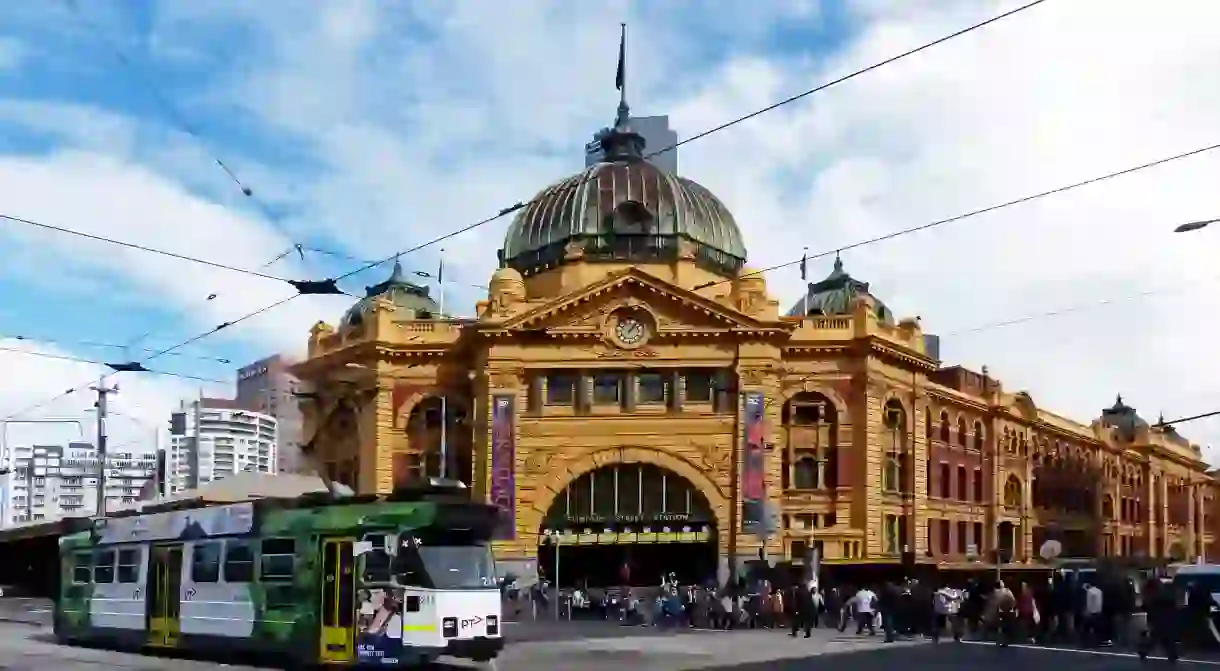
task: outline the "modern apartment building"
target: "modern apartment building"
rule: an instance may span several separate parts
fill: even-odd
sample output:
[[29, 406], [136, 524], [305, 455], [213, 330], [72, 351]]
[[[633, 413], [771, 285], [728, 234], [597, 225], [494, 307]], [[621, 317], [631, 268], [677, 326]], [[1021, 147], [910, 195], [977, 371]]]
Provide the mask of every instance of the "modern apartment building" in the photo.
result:
[[[0, 454], [0, 528], [24, 523], [94, 515], [97, 511], [99, 464], [97, 449], [90, 443], [74, 442], [65, 445], [8, 446]], [[114, 510], [135, 502], [145, 485], [156, 476], [156, 453], [115, 452], [108, 455], [104, 465], [106, 510]]]
[[242, 407], [269, 415], [276, 419], [278, 428], [277, 443], [277, 468], [279, 472], [297, 472], [300, 467], [300, 447], [302, 440], [302, 418], [298, 402], [293, 393], [297, 390], [298, 381], [287, 372], [288, 362], [280, 355], [274, 355], [244, 366], [238, 370], [235, 401]]
[[[678, 175], [678, 152], [676, 148], [654, 155], [652, 153], [675, 145], [678, 141], [678, 134], [669, 127], [669, 117], [665, 115], [658, 116], [630, 117], [628, 122], [631, 130], [643, 137], [645, 141], [644, 152], [650, 163], [672, 175]], [[602, 160], [601, 146], [595, 147], [593, 142], [586, 147], [585, 167], [590, 167]]]
[[270, 414], [249, 410], [235, 400], [204, 397], [190, 402], [184, 402], [171, 418], [171, 440], [167, 457], [169, 491], [173, 493], [193, 488], [238, 473], [277, 473], [277, 451], [278, 429], [276, 419]]

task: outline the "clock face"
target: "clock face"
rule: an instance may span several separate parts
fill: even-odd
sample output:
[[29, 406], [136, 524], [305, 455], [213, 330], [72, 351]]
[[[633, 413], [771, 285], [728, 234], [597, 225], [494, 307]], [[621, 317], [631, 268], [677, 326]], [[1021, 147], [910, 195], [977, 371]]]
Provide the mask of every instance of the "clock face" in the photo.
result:
[[641, 321], [633, 317], [622, 317], [617, 322], [615, 328], [615, 335], [620, 342], [626, 345], [636, 345], [643, 341], [645, 334], [645, 326]]

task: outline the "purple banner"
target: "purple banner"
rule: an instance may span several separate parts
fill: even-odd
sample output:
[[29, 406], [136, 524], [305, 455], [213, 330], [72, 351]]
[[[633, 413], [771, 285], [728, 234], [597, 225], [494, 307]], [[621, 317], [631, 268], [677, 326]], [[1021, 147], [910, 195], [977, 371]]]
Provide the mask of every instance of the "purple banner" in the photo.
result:
[[510, 540], [516, 537], [515, 445], [514, 424], [514, 395], [492, 395], [492, 417], [491, 476], [489, 492], [490, 503], [499, 507], [503, 518], [503, 526], [497, 538], [501, 540]]
[[764, 407], [762, 392], [744, 392], [743, 418], [741, 490], [742, 495], [741, 532], [762, 537], [767, 534], [765, 475], [765, 451], [763, 411]]

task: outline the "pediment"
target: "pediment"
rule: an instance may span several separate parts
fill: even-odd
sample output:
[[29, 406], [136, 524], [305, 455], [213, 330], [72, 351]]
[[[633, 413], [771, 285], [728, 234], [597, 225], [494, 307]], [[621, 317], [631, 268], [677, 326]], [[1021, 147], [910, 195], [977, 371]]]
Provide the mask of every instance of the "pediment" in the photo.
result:
[[509, 331], [542, 330], [554, 333], [593, 334], [603, 332], [611, 314], [620, 309], [633, 308], [646, 312], [651, 316], [659, 333], [771, 329], [785, 329], [785, 325], [764, 323], [720, 303], [710, 300], [641, 271], [630, 269], [611, 275], [598, 282], [514, 317], [496, 328]]

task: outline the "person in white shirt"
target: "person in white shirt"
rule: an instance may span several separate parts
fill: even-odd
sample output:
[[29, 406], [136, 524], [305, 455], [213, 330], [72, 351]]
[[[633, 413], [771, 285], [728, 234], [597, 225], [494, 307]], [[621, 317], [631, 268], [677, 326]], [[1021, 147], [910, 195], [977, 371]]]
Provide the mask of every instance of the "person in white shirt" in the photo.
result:
[[857, 635], [862, 634], [867, 627], [870, 637], [876, 634], [874, 617], [877, 598], [876, 594], [866, 587], [862, 587], [852, 599], [852, 603], [857, 623]]
[[959, 614], [963, 596], [959, 590], [946, 585], [937, 590], [933, 596], [933, 602], [936, 618], [932, 634], [933, 642], [938, 643], [942, 632], [948, 625], [956, 643], [961, 641], [962, 633], [961, 618]]
[[1104, 593], [1097, 585], [1086, 584], [1084, 590], [1084, 623], [1085, 629], [1082, 633], [1085, 640], [1093, 644], [1110, 645], [1107, 635], [1108, 628], [1104, 625]]

